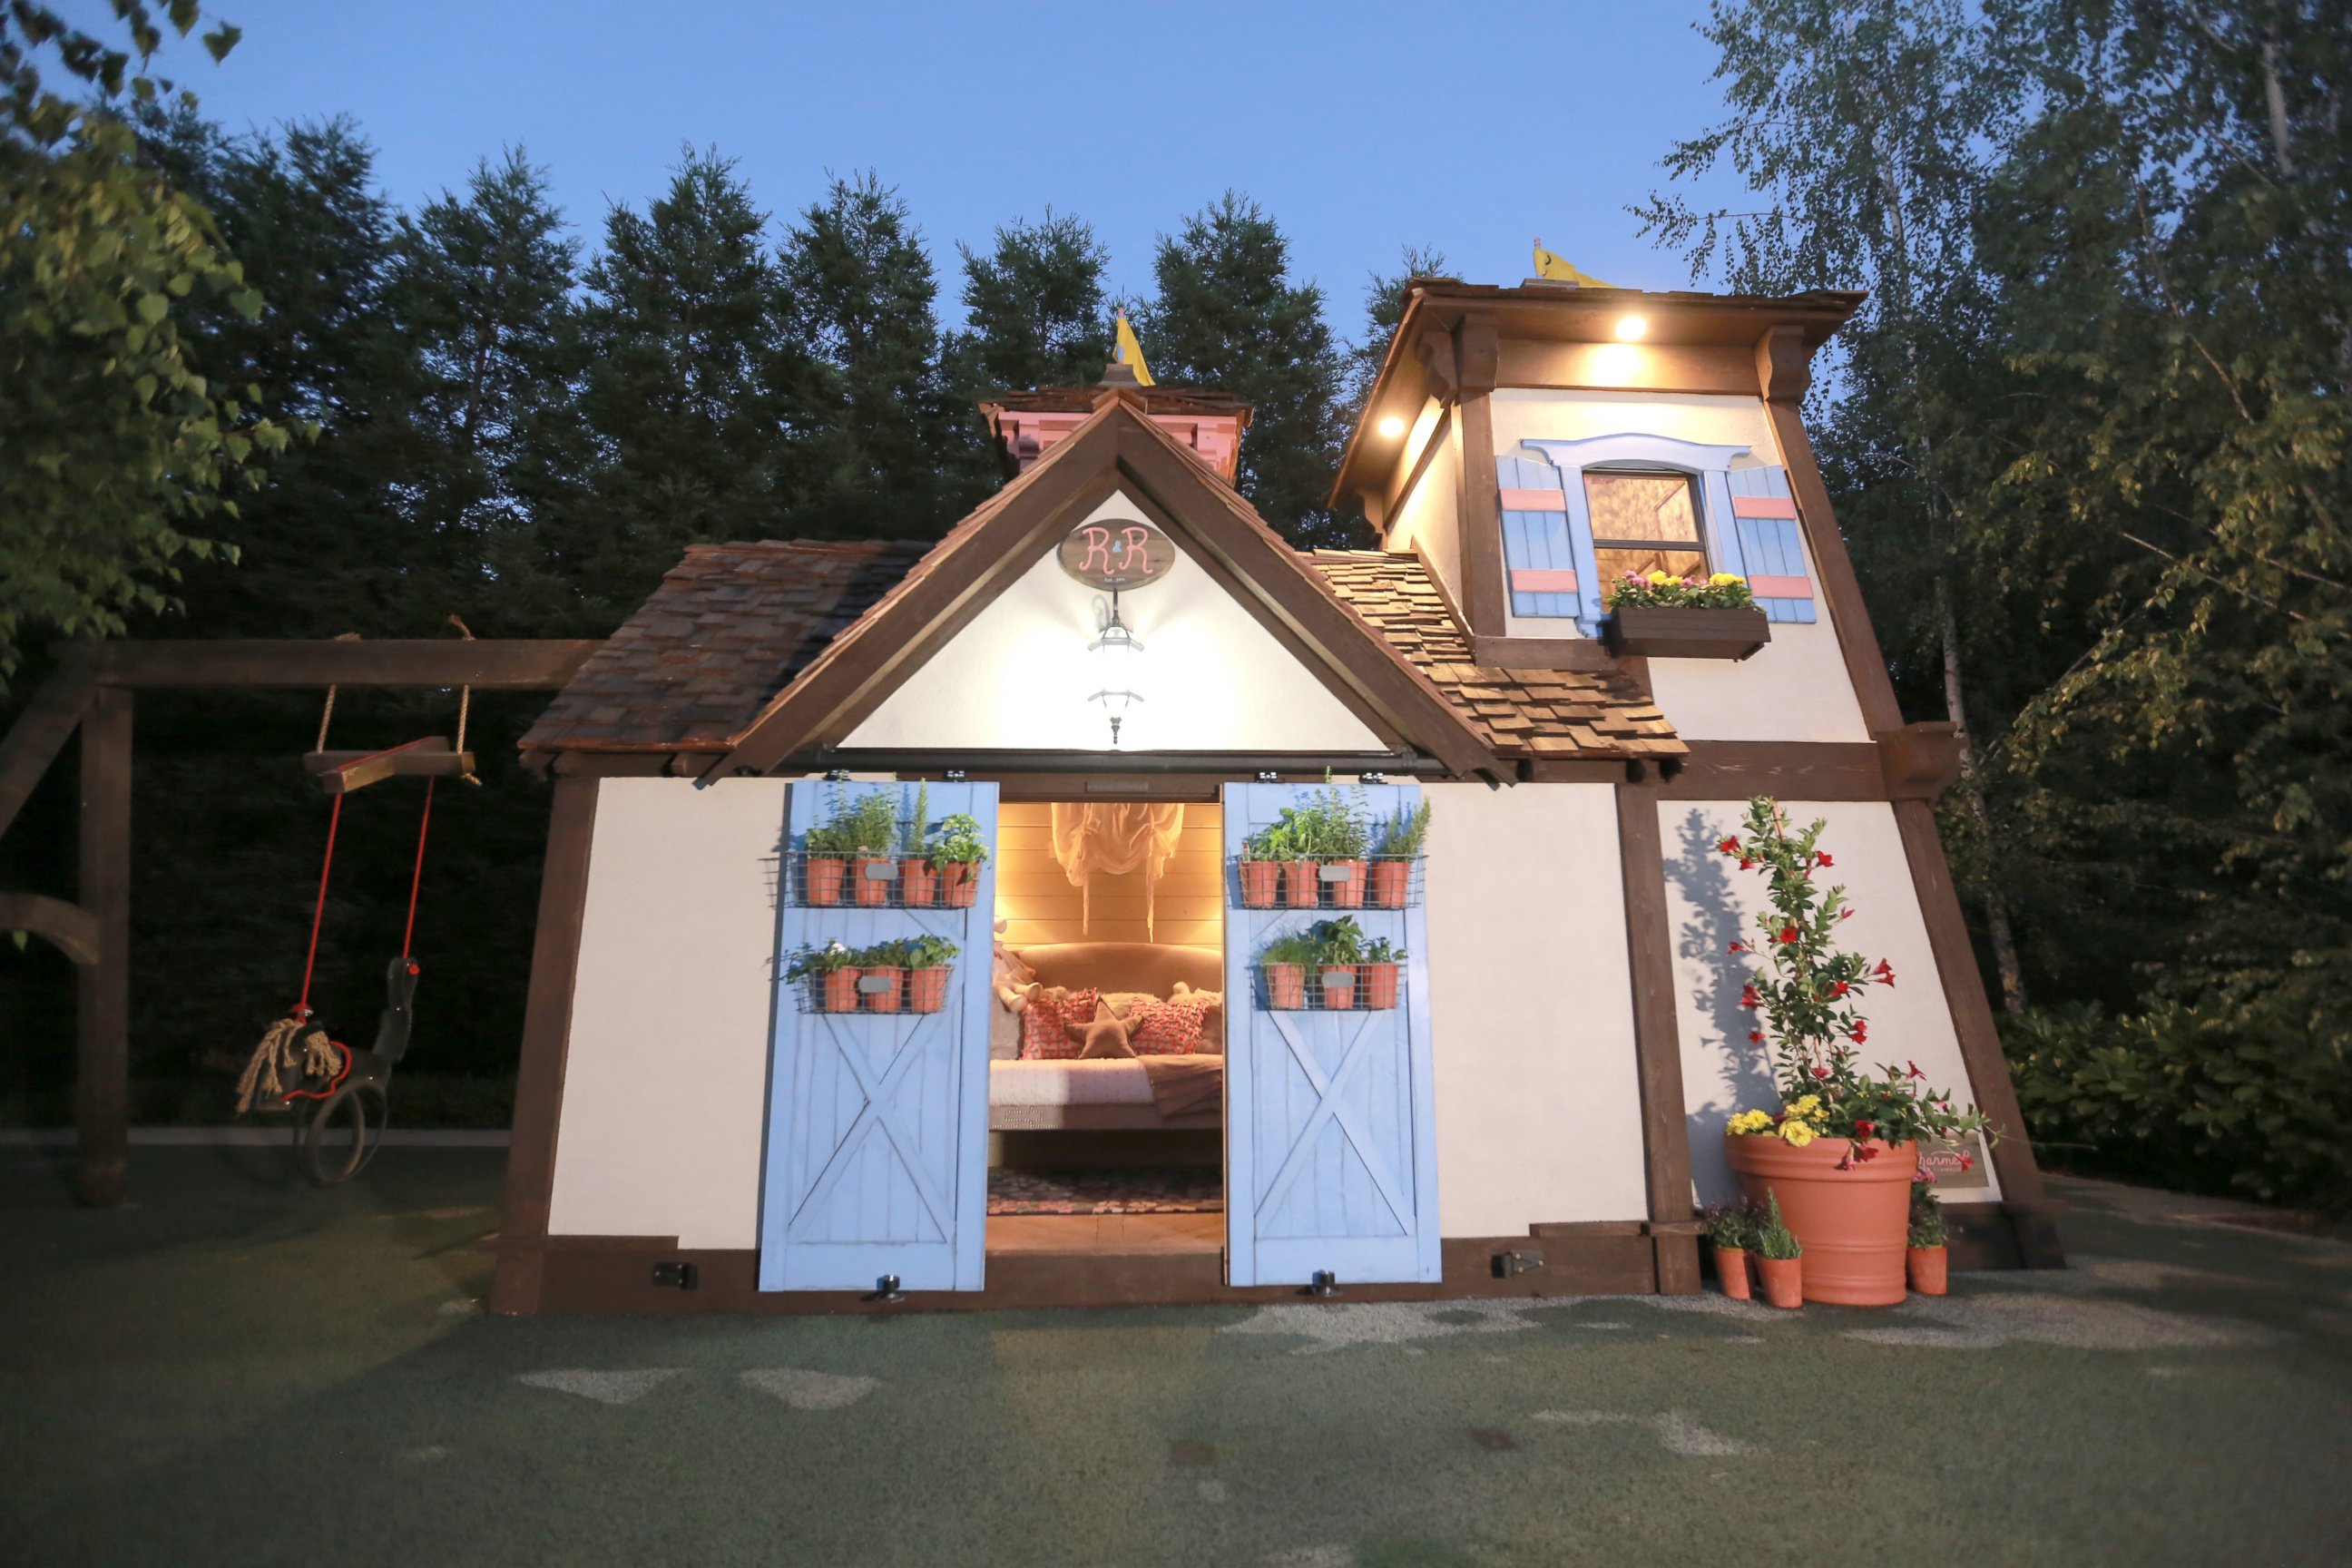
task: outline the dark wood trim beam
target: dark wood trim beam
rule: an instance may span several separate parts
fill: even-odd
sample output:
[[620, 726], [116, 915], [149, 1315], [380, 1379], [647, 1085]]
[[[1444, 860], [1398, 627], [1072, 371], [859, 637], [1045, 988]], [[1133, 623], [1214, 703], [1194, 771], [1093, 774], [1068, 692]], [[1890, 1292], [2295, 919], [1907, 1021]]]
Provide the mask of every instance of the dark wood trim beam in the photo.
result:
[[96, 929], [96, 962], [79, 966], [76, 1100], [79, 1148], [76, 1186], [80, 1202], [94, 1206], [119, 1206], [127, 1194], [127, 1155], [132, 728], [132, 696], [124, 690], [94, 691], [81, 724], [79, 870], [79, 901]]
[[1752, 357], [1743, 346], [1731, 344], [1687, 345], [1644, 343], [1629, 354], [1622, 344], [1512, 340], [1503, 343], [1496, 384], [1510, 388], [1711, 395], [1750, 395], [1756, 387]]
[[1888, 798], [1934, 801], [1958, 781], [1959, 773], [1959, 744], [1957, 725], [1949, 721], [1916, 722], [1876, 737]]
[[1925, 800], [1902, 800], [1894, 808], [1915, 889], [1976, 1103], [2006, 1135], [1993, 1142], [1989, 1154], [2000, 1184], [2002, 1205], [2011, 1217], [2025, 1263], [2032, 1268], [2064, 1267], [2063, 1254], [2048, 1216], [2052, 1208], [2027, 1136], [2022, 1117], [1930, 805]]
[[1551, 638], [1474, 634], [1472, 640], [1474, 663], [1485, 668], [1586, 672], [1605, 672], [1622, 668], [1622, 664], [1599, 639], [1579, 637]]
[[593, 844], [598, 781], [590, 777], [556, 780], [543, 871], [490, 1309], [499, 1314], [527, 1314], [540, 1310], [554, 1165]]
[[473, 687], [482, 689], [551, 689], [562, 687], [603, 644], [597, 640], [437, 639], [333, 640], [277, 639], [227, 640], [188, 639], [127, 641], [96, 646], [93, 676], [102, 685], [138, 688], [310, 688], [330, 685], [394, 688]]
[[1834, 801], [1883, 801], [1888, 797], [1878, 747], [1870, 743], [1691, 741], [1689, 754], [1662, 792], [1668, 800], [1743, 800], [1759, 794], [1790, 800]]
[[[1648, 1217], [1653, 1222], [1685, 1222], [1691, 1217], [1693, 1191], [1673, 972], [1673, 938], [1666, 897], [1657, 792], [1650, 786], [1621, 784], [1615, 789], [1643, 1142]], [[1660, 1294], [1687, 1294], [1699, 1289], [1697, 1247], [1677, 1242], [1654, 1247]]]
[[1499, 489], [1495, 468], [1496, 446], [1491, 399], [1499, 365], [1500, 345], [1494, 319], [1475, 312], [1464, 318], [1454, 331], [1461, 392], [1456, 412], [1458, 468], [1456, 533], [1462, 553], [1462, 595], [1468, 630], [1475, 636], [1501, 637], [1506, 631], [1505, 567], [1500, 532]]
[[87, 968], [99, 963], [101, 953], [101, 931], [98, 917], [81, 906], [42, 895], [0, 893], [0, 931], [22, 931], [44, 938], [79, 967]]
[[43, 681], [0, 742], [0, 834], [5, 834], [81, 721], [94, 691], [92, 644], [69, 645], [56, 669]]

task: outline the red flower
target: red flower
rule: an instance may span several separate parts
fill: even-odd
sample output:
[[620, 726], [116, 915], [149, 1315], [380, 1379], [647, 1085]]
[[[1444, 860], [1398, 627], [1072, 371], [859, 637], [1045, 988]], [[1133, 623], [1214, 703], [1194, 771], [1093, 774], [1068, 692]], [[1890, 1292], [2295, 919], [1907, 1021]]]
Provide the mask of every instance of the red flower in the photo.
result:
[[1864, 1140], [1867, 1140], [1874, 1136], [1875, 1130], [1875, 1123], [1867, 1120], [1857, 1120], [1853, 1124], [1855, 1136]]
[[1782, 928], [1776, 940], [1783, 945], [1793, 945], [1799, 939], [1800, 934], [1797, 927], [1791, 925]]
[[1866, 1020], [1856, 1018], [1848, 1033], [1850, 1037], [1858, 1044], [1866, 1042]]
[[1754, 985], [1751, 984], [1744, 986], [1740, 1001], [1743, 1007], [1752, 1009], [1759, 1007], [1763, 1000]]
[[1846, 995], [1851, 989], [1849, 983], [1841, 980], [1836, 982], [1829, 994], [1829, 999], [1833, 1000]]
[[1748, 1040], [1752, 1043], [1760, 1043], [1766, 1038], [1765, 1035], [1759, 1031], [1751, 1030], [1748, 1035]]
[[1737, 837], [1726, 837], [1717, 846], [1719, 851], [1727, 855], [1737, 855], [1740, 853], [1740, 847]]
[[1816, 1067], [1811, 1069], [1812, 1076], [1819, 1079], [1827, 1079], [1830, 1075], [1830, 1069], [1823, 1067]]
[[1818, 864], [1822, 867], [1831, 867], [1834, 865], [1832, 856], [1826, 852], [1818, 852], [1815, 858]]
[[1960, 1171], [1964, 1173], [1972, 1169], [1975, 1160], [1973, 1156], [1963, 1153], [1958, 1157]]
[[1852, 1171], [1854, 1167], [1853, 1151], [1849, 1150], [1833, 1169], [1840, 1171]]
[[1891, 986], [1895, 984], [1895, 974], [1888, 961], [1883, 959], [1872, 973], [1874, 977], [1880, 983]]
[[1739, 861], [1738, 869], [1746, 869], [1752, 868], [1755, 863], [1753, 859], [1743, 856]]
[[1854, 911], [1850, 906], [1841, 910], [1838, 917], [1841, 921], [1853, 918]]
[[1874, 1159], [1880, 1151], [1866, 1144], [1853, 1151], [1854, 1157], [1865, 1162]]
[[1728, 943], [1727, 952], [1735, 954], [1748, 951], [1747, 945], [1736, 940]]

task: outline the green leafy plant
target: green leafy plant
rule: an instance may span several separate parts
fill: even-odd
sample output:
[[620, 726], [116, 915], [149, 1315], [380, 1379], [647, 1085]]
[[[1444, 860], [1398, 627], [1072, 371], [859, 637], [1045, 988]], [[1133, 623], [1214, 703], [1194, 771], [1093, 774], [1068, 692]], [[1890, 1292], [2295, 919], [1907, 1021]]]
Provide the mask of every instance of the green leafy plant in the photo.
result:
[[1931, 1184], [1924, 1179], [1914, 1183], [1911, 1188], [1906, 1245], [1916, 1249], [1946, 1247], [1948, 1238], [1947, 1226], [1940, 1204], [1933, 1196]]
[[805, 945], [794, 952], [784, 973], [787, 981], [800, 981], [831, 974], [847, 968], [858, 966], [863, 961], [863, 954], [850, 950], [837, 941], [820, 948]]
[[1423, 855], [1433, 805], [1425, 797], [1412, 808], [1401, 808], [1381, 824], [1375, 844], [1375, 853], [1381, 857], [1400, 858], [1415, 858]]
[[911, 969], [936, 968], [945, 966], [958, 955], [960, 949], [957, 944], [939, 936], [927, 934], [900, 943], [902, 966]]
[[1364, 962], [1364, 933], [1352, 915], [1313, 922], [1307, 932], [1314, 955], [1312, 962], [1320, 965], [1354, 965]]
[[1244, 860], [1256, 862], [1287, 862], [1300, 858], [1297, 839], [1289, 820], [1292, 814], [1286, 810], [1283, 819], [1244, 838], [1242, 854]]
[[1261, 964], [1286, 964], [1307, 965], [1319, 962], [1320, 950], [1315, 938], [1307, 931], [1286, 931], [1269, 940], [1260, 951]]
[[1362, 858], [1370, 838], [1370, 800], [1360, 783], [1349, 791], [1328, 782], [1328, 773], [1325, 785], [1310, 794], [1302, 804], [1283, 810], [1280, 822], [1288, 827], [1300, 858], [1338, 861]]
[[1394, 945], [1386, 938], [1377, 938], [1370, 941], [1363, 945], [1359, 962], [1367, 964], [1377, 964], [1401, 963], [1409, 956], [1405, 949]]
[[1715, 1246], [1729, 1249], [1746, 1250], [1753, 1247], [1755, 1224], [1742, 1205], [1711, 1205], [1702, 1212], [1708, 1239]]
[[1618, 581], [1608, 585], [1607, 608], [1612, 611], [1626, 607], [1738, 609], [1753, 607], [1754, 599], [1747, 580], [1735, 574], [1720, 573], [1704, 578], [1696, 576], [1679, 577], [1659, 570], [1643, 574], [1629, 571]]
[[895, 803], [888, 792], [877, 790], [852, 798], [838, 784], [830, 786], [825, 820], [809, 828], [803, 836], [803, 848], [809, 855], [825, 857], [887, 854], [897, 841], [898, 830]]
[[1778, 1205], [1776, 1194], [1769, 1195], [1766, 1211], [1755, 1232], [1754, 1247], [1764, 1258], [1775, 1261], [1786, 1261], [1799, 1258], [1803, 1251], [1799, 1239], [1786, 1226]]
[[916, 858], [924, 854], [929, 821], [928, 782], [919, 782], [912, 815], [902, 824], [900, 852], [904, 857]]
[[944, 818], [930, 843], [929, 860], [934, 868], [942, 869], [953, 865], [978, 865], [988, 859], [989, 852], [977, 818], [966, 814], [956, 814]]

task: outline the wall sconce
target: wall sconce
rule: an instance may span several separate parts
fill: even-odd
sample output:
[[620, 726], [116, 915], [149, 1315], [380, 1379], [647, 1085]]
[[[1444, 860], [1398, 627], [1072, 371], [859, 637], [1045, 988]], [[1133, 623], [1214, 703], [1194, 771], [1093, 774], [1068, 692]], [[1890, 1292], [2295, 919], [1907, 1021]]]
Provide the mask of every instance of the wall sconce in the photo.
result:
[[1103, 600], [1096, 600], [1100, 625], [1097, 637], [1087, 646], [1097, 688], [1087, 700], [1102, 703], [1109, 722], [1112, 748], [1118, 748], [1122, 721], [1130, 704], [1143, 700], [1136, 684], [1144, 646], [1120, 620], [1118, 592], [1113, 590], [1105, 611]]

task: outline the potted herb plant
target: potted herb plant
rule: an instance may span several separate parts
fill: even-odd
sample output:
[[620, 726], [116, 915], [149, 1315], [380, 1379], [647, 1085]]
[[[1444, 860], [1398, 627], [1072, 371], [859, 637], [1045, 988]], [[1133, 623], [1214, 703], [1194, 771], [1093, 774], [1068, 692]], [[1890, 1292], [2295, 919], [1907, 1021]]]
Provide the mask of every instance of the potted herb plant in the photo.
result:
[[1755, 603], [1747, 581], [1733, 574], [1680, 576], [1658, 569], [1647, 573], [1629, 572], [1609, 587], [1602, 635], [1611, 653], [1620, 656], [1744, 659], [1770, 640], [1769, 620]]
[[1704, 1217], [1717, 1272], [1725, 1295], [1735, 1300], [1751, 1300], [1748, 1268], [1749, 1249], [1754, 1226], [1744, 1205], [1736, 1204], [1711, 1207], [1705, 1211]]
[[1791, 1310], [1801, 1307], [1805, 1298], [1802, 1278], [1802, 1244], [1783, 1220], [1777, 1196], [1768, 1191], [1766, 1214], [1755, 1235], [1759, 1277], [1769, 1303], [1776, 1309]]
[[1770, 1047], [1780, 1109], [1743, 1110], [1727, 1125], [1727, 1155], [1734, 1172], [1753, 1199], [1774, 1192], [1791, 1228], [1815, 1258], [1803, 1284], [1810, 1300], [1855, 1306], [1892, 1305], [1903, 1300], [1908, 1194], [1921, 1141], [1988, 1129], [1985, 1117], [1956, 1107], [1948, 1092], [1928, 1088], [1916, 1064], [1867, 1070], [1856, 1051], [1869, 1035], [1860, 1004], [1870, 984], [1895, 984], [1893, 967], [1838, 949], [1835, 931], [1851, 912], [1842, 886], [1821, 887], [1819, 874], [1834, 864], [1819, 844], [1824, 822], [1791, 831], [1777, 802], [1759, 796], [1750, 802], [1743, 833], [1720, 840], [1717, 850], [1769, 878], [1768, 908], [1759, 916], [1756, 939], [1730, 943], [1730, 952], [1761, 960], [1743, 988], [1740, 1004], [1758, 1016], [1748, 1042]]
[[899, 832], [896, 805], [889, 791], [876, 789], [849, 799], [838, 795], [828, 825], [837, 847], [847, 855], [852, 902], [864, 907], [887, 906], [895, 902], [898, 868], [894, 855]]
[[988, 859], [989, 851], [977, 819], [967, 814], [954, 814], [942, 820], [938, 835], [931, 842], [929, 859], [932, 869], [938, 874], [940, 892], [948, 907], [971, 908], [977, 900], [979, 868]]
[[1311, 806], [1284, 808], [1276, 826], [1291, 853], [1283, 863], [1283, 904], [1294, 908], [1313, 908], [1320, 902], [1319, 854], [1322, 829], [1319, 812]]
[[946, 1004], [951, 961], [959, 954], [958, 945], [940, 937], [928, 934], [904, 943], [903, 960], [908, 973], [908, 1008], [916, 1014], [931, 1014], [942, 1011]]
[[1357, 1005], [1359, 965], [1362, 956], [1364, 935], [1352, 915], [1318, 921], [1309, 928], [1308, 935], [1313, 946], [1320, 1007], [1325, 1010], [1353, 1010]]
[[856, 1012], [859, 1006], [858, 973], [855, 954], [837, 941], [821, 949], [804, 946], [793, 955], [784, 973], [787, 982], [805, 984], [811, 1011], [838, 1013]]
[[1399, 810], [1382, 824], [1374, 843], [1370, 870], [1370, 901], [1376, 908], [1399, 909], [1405, 908], [1409, 896], [1412, 863], [1423, 857], [1433, 806], [1425, 797], [1409, 810]]
[[1933, 1196], [1932, 1181], [1924, 1172], [1911, 1187], [1906, 1247], [1906, 1271], [1911, 1289], [1922, 1295], [1943, 1296], [1948, 1290], [1948, 1231], [1940, 1203]]
[[1279, 895], [1284, 863], [1296, 858], [1296, 847], [1287, 826], [1278, 822], [1244, 838], [1238, 871], [1243, 907], [1262, 909], [1275, 907]]
[[1386, 938], [1377, 938], [1364, 944], [1358, 970], [1363, 992], [1363, 1006], [1374, 1010], [1390, 1010], [1397, 1006], [1402, 961], [1408, 956], [1404, 950], [1395, 946]]
[[892, 941], [877, 943], [860, 951], [856, 956], [860, 973], [858, 990], [865, 1011], [880, 1014], [894, 1014], [901, 1011], [906, 984], [908, 941]]
[[929, 861], [928, 844], [928, 783], [919, 783], [913, 813], [902, 826], [899, 851], [899, 882], [902, 904], [911, 908], [929, 908], [935, 901], [937, 876]]
[[825, 822], [811, 826], [803, 835], [802, 859], [803, 897], [810, 906], [836, 907], [842, 900], [850, 847], [847, 832], [835, 823], [843, 811], [836, 797], [834, 810]]
[[1266, 1006], [1271, 1010], [1301, 1010], [1307, 1006], [1306, 974], [1307, 966], [1318, 960], [1318, 942], [1305, 931], [1291, 931], [1272, 938], [1261, 951], [1259, 961], [1266, 994]]

